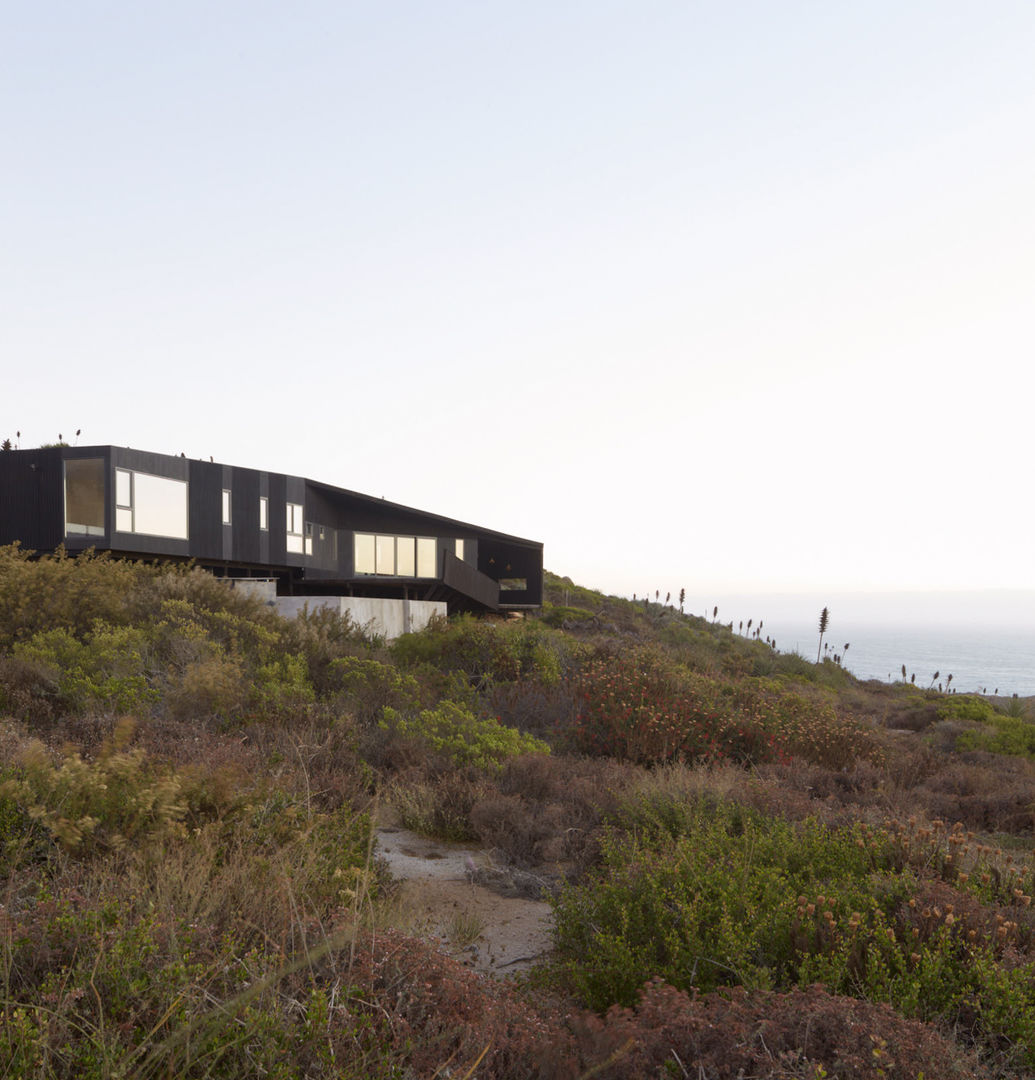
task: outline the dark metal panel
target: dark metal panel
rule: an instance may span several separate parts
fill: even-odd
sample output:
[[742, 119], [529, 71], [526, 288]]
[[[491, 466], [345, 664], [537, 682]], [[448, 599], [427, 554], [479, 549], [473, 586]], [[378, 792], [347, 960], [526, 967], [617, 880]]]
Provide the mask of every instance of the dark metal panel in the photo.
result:
[[497, 609], [499, 598], [499, 588], [497, 583], [448, 551], [444, 553], [443, 574], [443, 584], [471, 599], [480, 605], [493, 610]]
[[188, 555], [199, 560], [222, 561], [224, 557], [222, 513], [223, 466], [215, 463], [195, 461], [188, 461], [188, 474], [189, 528]]
[[286, 566], [286, 529], [287, 477], [282, 474], [270, 473], [269, 478], [269, 551], [271, 564]]
[[61, 447], [30, 451], [0, 451], [0, 544], [19, 542], [26, 550], [51, 551], [64, 540], [64, 498]]
[[237, 563], [259, 564], [262, 559], [259, 519], [260, 475], [258, 471], [241, 468], [233, 468], [227, 485], [231, 489], [232, 516], [232, 557]]
[[501, 588], [499, 601], [501, 607], [514, 606], [541, 606], [543, 570], [542, 563], [542, 545], [530, 542], [526, 544], [505, 543], [498, 541], [483, 541], [480, 547], [478, 564], [481, 571], [496, 580], [525, 578], [527, 586], [526, 590], [505, 590]]

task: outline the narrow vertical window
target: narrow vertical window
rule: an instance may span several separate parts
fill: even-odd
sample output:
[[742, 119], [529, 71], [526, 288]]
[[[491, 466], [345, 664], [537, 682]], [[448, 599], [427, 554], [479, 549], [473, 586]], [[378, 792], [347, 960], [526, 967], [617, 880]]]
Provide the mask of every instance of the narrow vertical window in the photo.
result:
[[417, 576], [423, 578], [438, 578], [438, 573], [436, 543], [435, 538], [419, 537], [417, 541]]
[[395, 544], [395, 537], [377, 535], [376, 540], [376, 570], [377, 574], [395, 575], [396, 571]]
[[464, 558], [464, 541], [461, 537], [455, 540], [455, 556], [462, 561]]
[[116, 481], [116, 530], [124, 532], [134, 532], [132, 489], [132, 473], [128, 470], [116, 469], [115, 473]]
[[304, 554], [303, 520], [303, 508], [302, 504], [286, 503], [286, 548], [287, 552]]
[[410, 577], [415, 577], [415, 537], [396, 537], [396, 575]]
[[225, 525], [231, 525], [231, 492], [227, 489], [222, 489], [222, 523]]
[[354, 573], [359, 574], [376, 574], [376, 544], [374, 535], [356, 533], [354, 537]]
[[268, 497], [260, 496], [259, 501], [259, 528], [263, 531], [268, 531]]

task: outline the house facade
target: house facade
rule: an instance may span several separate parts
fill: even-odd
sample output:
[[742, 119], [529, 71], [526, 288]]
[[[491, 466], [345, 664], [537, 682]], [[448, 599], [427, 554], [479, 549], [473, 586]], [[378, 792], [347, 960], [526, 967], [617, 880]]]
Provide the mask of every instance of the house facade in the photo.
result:
[[15, 542], [32, 551], [51, 552], [62, 544], [71, 553], [92, 548], [124, 557], [192, 560], [216, 574], [235, 579], [265, 579], [275, 584], [276, 597], [353, 597], [434, 604], [436, 610], [492, 612], [536, 608], [542, 604], [543, 545], [305, 478], [107, 445], [0, 451], [0, 545]]

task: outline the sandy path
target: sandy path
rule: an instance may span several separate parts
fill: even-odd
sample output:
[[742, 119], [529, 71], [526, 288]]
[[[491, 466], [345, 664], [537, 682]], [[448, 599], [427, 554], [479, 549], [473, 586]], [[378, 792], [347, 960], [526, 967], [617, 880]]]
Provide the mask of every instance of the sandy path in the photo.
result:
[[527, 968], [548, 953], [551, 947], [552, 910], [542, 901], [504, 896], [473, 881], [477, 868], [486, 864], [485, 854], [475, 849], [425, 838], [402, 828], [384, 827], [377, 829], [377, 853], [385, 859], [394, 877], [402, 882], [400, 902], [413, 922], [412, 932], [440, 940], [449, 951], [475, 970], [503, 977]]

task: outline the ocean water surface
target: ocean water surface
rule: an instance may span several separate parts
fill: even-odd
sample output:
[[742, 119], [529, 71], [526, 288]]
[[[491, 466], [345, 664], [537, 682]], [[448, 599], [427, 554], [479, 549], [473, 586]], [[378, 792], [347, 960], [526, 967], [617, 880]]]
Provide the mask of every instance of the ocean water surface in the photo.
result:
[[[905, 664], [908, 679], [915, 675], [916, 685], [924, 687], [941, 685], [958, 691], [1006, 695], [1035, 696], [1035, 630], [1017, 627], [1011, 628], [860, 624], [848, 628], [832, 626], [823, 640], [830, 646], [825, 655], [843, 655], [843, 665], [858, 678], [900, 682]], [[819, 638], [817, 626], [778, 622], [764, 625], [763, 638], [767, 632], [774, 636], [779, 651], [795, 651], [815, 662]]]
[[740, 595], [723, 597], [717, 619], [738, 629], [741, 619], [763, 620], [762, 638], [771, 637], [781, 652], [796, 651], [812, 662], [817, 659], [819, 613], [825, 605], [829, 608], [829, 629], [824, 638], [826, 656], [842, 655], [844, 666], [859, 678], [901, 682], [903, 664], [908, 679], [923, 687], [941, 685], [957, 691], [1035, 697], [1035, 592], [1028, 590], [987, 590], [978, 592], [909, 593], [775, 594], [758, 597]]

